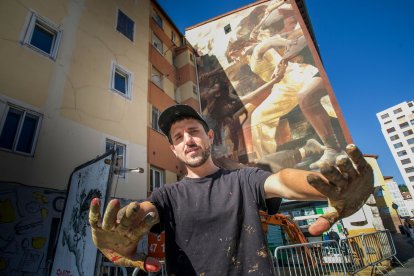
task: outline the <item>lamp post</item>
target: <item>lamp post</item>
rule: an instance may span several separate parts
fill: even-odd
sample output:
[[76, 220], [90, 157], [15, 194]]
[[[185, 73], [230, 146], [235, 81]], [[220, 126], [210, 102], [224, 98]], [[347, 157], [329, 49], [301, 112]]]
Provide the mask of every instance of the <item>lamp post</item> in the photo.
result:
[[399, 206], [394, 202], [392, 204], [392, 208], [395, 209], [396, 213], [397, 211], [397, 215], [399, 219], [401, 226], [402, 224], [402, 223], [398, 210]]

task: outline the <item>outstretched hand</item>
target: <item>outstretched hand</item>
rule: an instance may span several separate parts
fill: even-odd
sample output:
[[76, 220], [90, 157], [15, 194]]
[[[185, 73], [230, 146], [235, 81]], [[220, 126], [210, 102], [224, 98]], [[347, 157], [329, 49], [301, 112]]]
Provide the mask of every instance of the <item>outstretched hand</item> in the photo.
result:
[[161, 264], [156, 259], [136, 254], [136, 250], [138, 242], [151, 228], [154, 225], [159, 222], [158, 216], [156, 212], [152, 211], [154, 206], [149, 202], [137, 203], [139, 202], [133, 202], [123, 208], [120, 207], [119, 200], [111, 200], [107, 206], [103, 219], [101, 218], [100, 207], [100, 199], [94, 198], [91, 203], [89, 215], [89, 222], [91, 226], [93, 242], [97, 247], [109, 260], [118, 265], [122, 266], [137, 267], [144, 271], [155, 272], [160, 270]]
[[351, 144], [346, 147], [346, 151], [349, 157], [343, 155], [338, 157], [336, 161], [336, 167], [332, 166], [326, 165], [321, 168], [321, 173], [323, 177], [313, 174], [308, 175], [307, 179], [310, 185], [328, 198], [329, 208], [329, 212], [321, 216], [314, 224], [309, 227], [310, 234], [315, 235], [319, 235], [330, 228], [338, 220], [351, 215], [360, 209], [374, 190], [374, 182], [373, 171], [371, 167], [364, 158], [362, 153], [355, 145]]

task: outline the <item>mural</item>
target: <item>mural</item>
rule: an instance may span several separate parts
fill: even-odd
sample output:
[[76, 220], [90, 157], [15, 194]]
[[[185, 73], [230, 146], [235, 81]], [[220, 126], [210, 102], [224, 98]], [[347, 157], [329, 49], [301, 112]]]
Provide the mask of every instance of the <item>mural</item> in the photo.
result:
[[198, 52], [197, 65], [199, 79], [202, 113], [215, 133], [214, 154], [216, 158], [225, 157], [244, 163], [263, 165], [275, 172], [283, 168], [292, 167], [310, 170], [318, 170], [323, 162], [332, 163], [342, 150], [346, 143], [335, 112], [323, 81], [316, 66], [303, 31], [296, 17], [292, 5], [287, 1], [269, 1], [239, 11], [187, 30], [185, 36]]
[[15, 183], [2, 182], [0, 185], [0, 275], [46, 275], [52, 258], [53, 246], [56, 239], [60, 217], [64, 206], [65, 198], [65, 192], [56, 190], [27, 186]]
[[112, 151], [75, 169], [70, 178], [66, 202], [56, 247], [53, 265], [50, 275], [78, 275], [83, 276], [90, 275], [94, 275], [97, 256], [97, 250], [93, 243], [88, 223], [88, 213], [91, 200], [95, 197], [101, 198], [102, 209], [106, 202], [108, 184], [110, 180], [110, 169], [114, 156], [114, 152]]

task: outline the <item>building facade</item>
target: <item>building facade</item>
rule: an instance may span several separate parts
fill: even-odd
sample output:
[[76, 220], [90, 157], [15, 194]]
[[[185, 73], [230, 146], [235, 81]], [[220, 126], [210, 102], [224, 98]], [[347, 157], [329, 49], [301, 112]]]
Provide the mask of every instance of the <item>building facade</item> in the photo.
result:
[[[184, 173], [183, 168], [169, 149], [168, 142], [158, 129], [157, 120], [160, 111], [175, 103], [185, 103], [199, 109], [194, 51], [168, 16], [156, 2], [151, 0], [103, 1], [84, 0], [76, 1], [63, 0], [53, 1], [18, 1], [10, 0], [0, 2], [0, 49], [0, 56], [5, 66], [0, 75], [0, 201], [5, 204], [1, 209], [1, 233], [7, 233], [6, 240], [10, 241], [0, 255], [2, 263], [0, 274], [31, 273], [43, 276], [52, 257], [54, 239], [58, 227], [69, 179], [75, 168], [113, 149], [117, 152], [109, 196], [131, 200], [145, 199], [151, 191], [167, 182], [173, 182]], [[126, 173], [124, 168], [144, 168], [144, 173]], [[36, 246], [24, 242], [30, 240], [34, 232], [39, 237]], [[21, 266], [25, 259], [32, 260], [28, 266]]]
[[414, 101], [408, 101], [396, 105], [377, 113], [377, 117], [380, 123], [382, 132], [389, 148], [402, 176], [405, 183], [412, 196], [414, 193]]

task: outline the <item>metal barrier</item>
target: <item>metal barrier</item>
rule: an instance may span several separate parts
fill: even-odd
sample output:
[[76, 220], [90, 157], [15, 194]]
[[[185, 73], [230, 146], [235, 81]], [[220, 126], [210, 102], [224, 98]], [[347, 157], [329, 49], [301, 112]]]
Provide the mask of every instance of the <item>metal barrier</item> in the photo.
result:
[[378, 264], [382, 263], [383, 261], [393, 259], [397, 261], [400, 265], [404, 267], [396, 256], [396, 250], [390, 232], [387, 230], [370, 233], [349, 237], [340, 241], [340, 246], [343, 256], [348, 256], [351, 260], [351, 262], [346, 262], [347, 270], [350, 274], [354, 274], [370, 266], [374, 269], [378, 269]]
[[346, 267], [344, 263], [345, 258], [342, 254], [336, 241], [329, 240], [329, 241], [307, 243], [303, 244], [290, 245], [277, 247], [275, 250], [275, 268], [277, 275], [346, 275]]
[[396, 256], [396, 249], [389, 230], [384, 230], [350, 237], [340, 240], [339, 244], [335, 241], [314, 242], [301, 244], [282, 246], [275, 249], [275, 268], [277, 275], [345, 275], [349, 274], [353, 275], [368, 267], [372, 267], [372, 271], [377, 270], [382, 274], [387, 270], [381, 270], [379, 265], [386, 260], [394, 259], [403, 267], [403, 265]]

